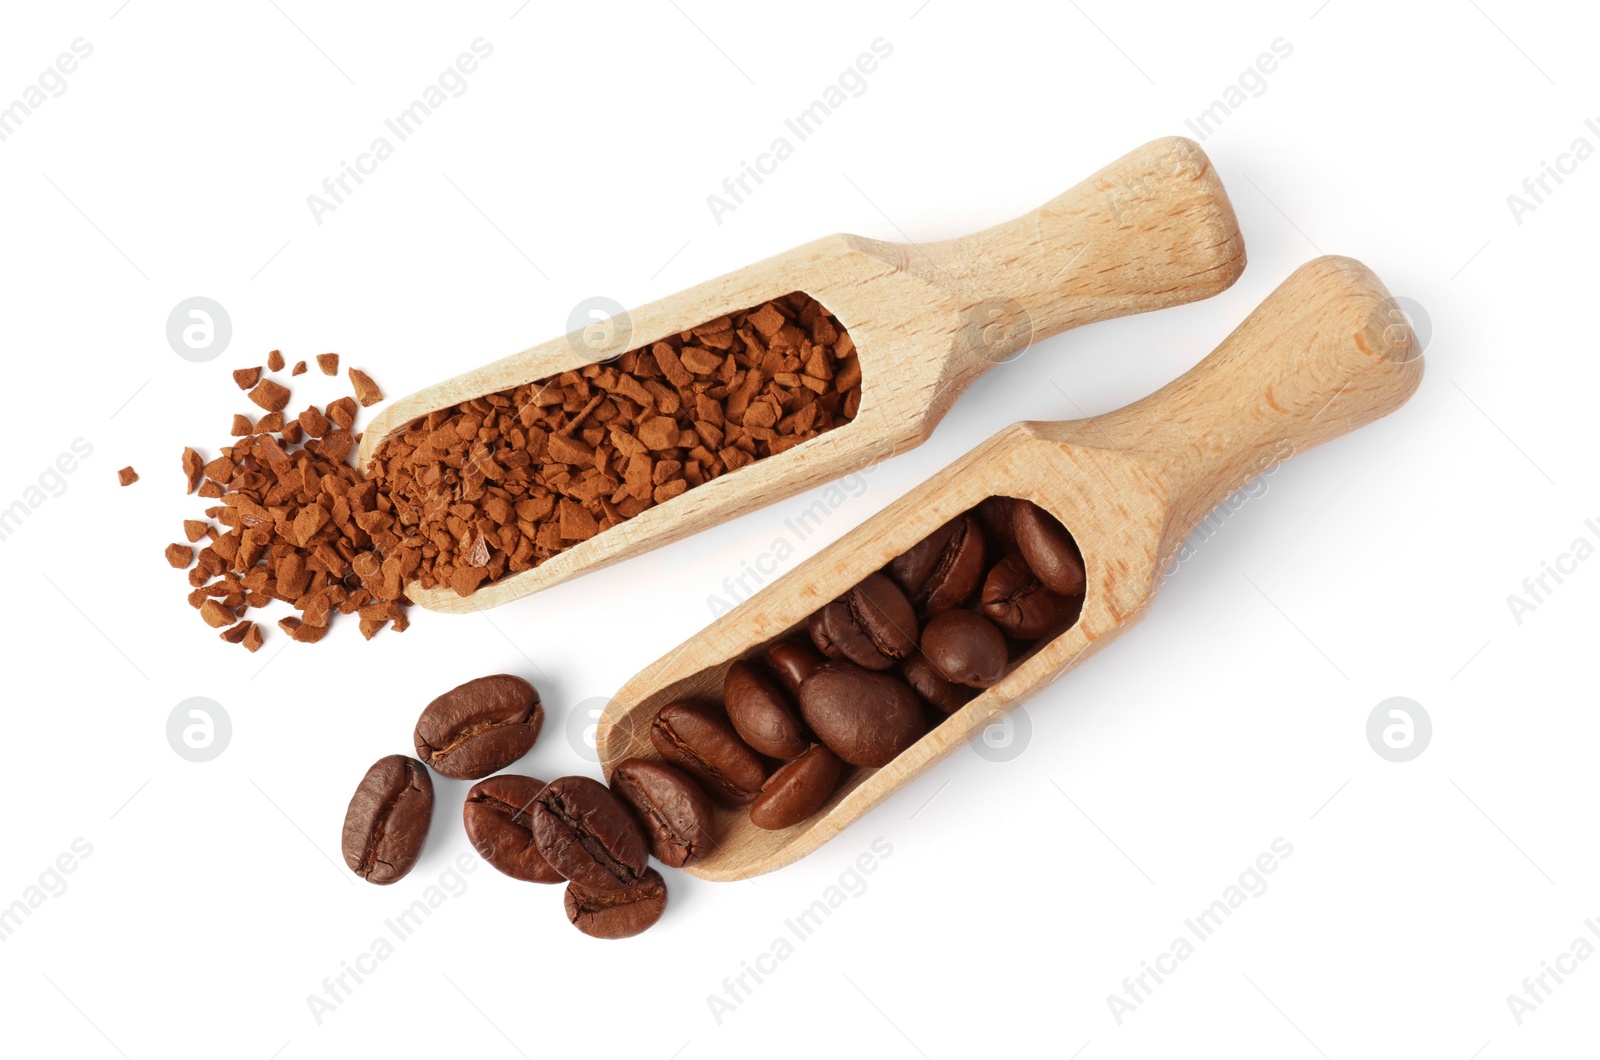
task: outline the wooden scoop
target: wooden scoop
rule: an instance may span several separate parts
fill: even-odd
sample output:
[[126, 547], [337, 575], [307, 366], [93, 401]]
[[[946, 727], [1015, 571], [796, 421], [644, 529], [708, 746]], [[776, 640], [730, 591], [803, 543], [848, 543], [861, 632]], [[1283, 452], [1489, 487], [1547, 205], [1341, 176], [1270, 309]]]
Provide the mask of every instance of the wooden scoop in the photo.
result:
[[1082, 614], [1073, 626], [1014, 664], [1010, 672], [882, 769], [857, 769], [817, 815], [784, 831], [764, 831], [751, 824], [746, 810], [719, 810], [717, 850], [687, 871], [711, 880], [738, 880], [777, 869], [807, 854], [1016, 705], [1086, 659], [1144, 616], [1168, 563], [1198, 523], [1219, 503], [1275, 463], [1385, 415], [1405, 402], [1420, 382], [1423, 366], [1410, 327], [1376, 276], [1354, 259], [1324, 256], [1298, 269], [1211, 354], [1180, 379], [1133, 405], [1089, 420], [1013, 424], [641, 672], [621, 689], [598, 721], [597, 746], [607, 776], [626, 757], [654, 757], [648, 732], [658, 710], [677, 700], [720, 700], [728, 663], [786, 635], [805, 635], [806, 618], [954, 517], [992, 495], [1026, 498], [1050, 512], [1074, 535], [1085, 560], [1087, 583]]
[[603, 360], [798, 290], [820, 301], [852, 335], [864, 378], [859, 412], [853, 420], [791, 449], [689, 490], [543, 562], [462, 597], [447, 587], [406, 586], [408, 598], [430, 609], [460, 613], [492, 607], [672, 541], [856, 470], [924, 441], [958, 395], [981, 373], [1042, 338], [1079, 325], [1210, 297], [1233, 284], [1246, 257], [1231, 205], [1203, 150], [1187, 139], [1167, 138], [1142, 146], [1031, 213], [970, 236], [929, 244], [897, 244], [838, 233], [451, 379], [393, 403], [364, 431], [357, 465], [366, 469], [384, 438], [431, 412]]

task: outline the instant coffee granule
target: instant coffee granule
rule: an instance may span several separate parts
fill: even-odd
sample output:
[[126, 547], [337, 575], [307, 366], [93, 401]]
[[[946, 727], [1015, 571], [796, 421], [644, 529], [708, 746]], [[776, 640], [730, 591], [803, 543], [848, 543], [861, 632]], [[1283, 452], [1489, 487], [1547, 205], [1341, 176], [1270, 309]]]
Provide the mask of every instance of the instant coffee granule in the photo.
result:
[[430, 413], [386, 440], [374, 456], [372, 476], [393, 504], [400, 531], [422, 541], [415, 575], [424, 589], [446, 584], [463, 597], [509, 573], [524, 571], [611, 527], [712, 479], [793, 447], [853, 419], [859, 407], [861, 374], [852, 339], [827, 309], [804, 293], [793, 293], [742, 312], [722, 317], [612, 359]]
[[[445, 583], [464, 596], [510, 572], [521, 571], [707, 481], [788, 449], [854, 418], [861, 402], [861, 374], [852, 339], [820, 302], [797, 292], [706, 323], [607, 361], [431, 413], [383, 443], [368, 480], [351, 462], [360, 438], [353, 431], [357, 410], [383, 400], [382, 391], [364, 370], [346, 369], [355, 395], [290, 415], [291, 390], [252, 367], [234, 373], [235, 382], [264, 414], [256, 420], [234, 413], [229, 432], [236, 440], [209, 463], [190, 447], [181, 460], [189, 493], [222, 501], [205, 512], [216, 524], [185, 521], [188, 541], [211, 540], [192, 558], [170, 547], [168, 562], [191, 568], [189, 602], [230, 642], [259, 647], [261, 630], [242, 621], [245, 612], [279, 598], [301, 612], [278, 623], [295, 641], [320, 641], [335, 614], [356, 614], [368, 639], [385, 625], [406, 629], [404, 585], [413, 578], [429, 588]], [[338, 354], [316, 356], [321, 373], [338, 372]], [[271, 351], [267, 368], [281, 371], [283, 354]]]
[[[245, 619], [247, 612], [279, 599], [300, 613], [281, 620], [278, 626], [298, 642], [320, 641], [336, 615], [357, 615], [363, 635], [369, 638], [387, 624], [399, 632], [408, 626], [402, 587], [420, 560], [420, 539], [406, 541], [397, 532], [391, 503], [352, 464], [360, 434], [353, 433], [358, 407], [355, 397], [343, 397], [320, 409], [312, 405], [293, 417], [286, 416], [291, 391], [253, 369], [234, 373], [235, 380], [266, 413], [257, 421], [235, 413], [230, 431], [236, 440], [207, 463], [194, 448], [185, 448], [181, 462], [189, 492], [221, 502], [204, 510], [208, 520], [184, 520], [184, 535], [191, 544], [210, 539], [195, 552], [188, 544], [169, 544], [165, 557], [174, 568], [191, 568], [189, 602], [224, 641], [256, 651], [264, 640], [259, 623]], [[351, 372], [358, 394], [369, 404], [378, 390], [368, 377]], [[282, 354], [274, 350], [268, 362], [282, 368]]]

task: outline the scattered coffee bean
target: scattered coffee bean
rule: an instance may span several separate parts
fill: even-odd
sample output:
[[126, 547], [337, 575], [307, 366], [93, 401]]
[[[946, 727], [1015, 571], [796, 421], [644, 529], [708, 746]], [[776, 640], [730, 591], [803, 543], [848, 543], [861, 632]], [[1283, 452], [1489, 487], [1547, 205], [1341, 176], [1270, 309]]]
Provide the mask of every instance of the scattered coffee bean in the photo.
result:
[[800, 719], [777, 682], [748, 663], [738, 661], [729, 666], [724, 683], [724, 703], [729, 719], [739, 736], [758, 753], [781, 760], [792, 759], [804, 753], [810, 744]]
[[919, 653], [906, 659], [901, 668], [902, 675], [915, 692], [926, 702], [946, 715], [953, 713], [962, 707], [976, 695], [976, 690], [953, 682], [947, 679], [924, 654]]
[[921, 703], [911, 688], [896, 676], [859, 667], [845, 660], [833, 660], [816, 669], [801, 686], [800, 703], [803, 718], [821, 741], [840, 758], [853, 765], [879, 767], [887, 764], [922, 736], [924, 725]]
[[831, 659], [843, 658], [870, 670], [885, 670], [917, 648], [918, 627], [913, 605], [896, 583], [882, 573], [873, 573], [852, 589], [814, 614], [809, 621], [809, 631], [818, 649]]
[[1085, 589], [1085, 572], [1082, 558], [1072, 536], [1049, 513], [1029, 502], [1018, 502], [1014, 510], [1013, 521], [1018, 547], [1030, 567], [1044, 585], [1052, 591], [1064, 596], [1081, 595]]
[[689, 703], [675, 703], [662, 708], [652, 725], [651, 737], [654, 747], [669, 763], [684, 769], [704, 783], [709, 794], [720, 802], [732, 806], [747, 804], [757, 796], [766, 777], [766, 768], [757, 754], [743, 742], [724, 714], [707, 706]]
[[809, 641], [792, 638], [775, 642], [766, 649], [764, 656], [768, 665], [791, 696], [796, 696], [801, 682], [825, 659]]
[[824, 745], [815, 745], [805, 753], [781, 767], [768, 779], [750, 810], [751, 821], [758, 827], [770, 830], [782, 829], [801, 822], [821, 809], [836, 788], [843, 769], [841, 760]]
[[709, 798], [696, 782], [681, 770], [661, 762], [635, 758], [620, 763], [612, 773], [611, 784], [612, 790], [635, 810], [647, 836], [651, 851], [662, 863], [672, 867], [685, 867], [701, 860], [713, 847], [714, 812]]
[[629, 809], [603, 784], [589, 777], [569, 776], [554, 780], [537, 795], [533, 807], [533, 832], [539, 853], [558, 873], [588, 891], [614, 893], [635, 888], [644, 878], [648, 854], [646, 837]]
[[984, 573], [985, 548], [982, 528], [977, 518], [969, 513], [952, 520], [891, 562], [888, 569], [924, 615], [932, 616], [964, 605], [978, 588]]
[[557, 883], [565, 879], [539, 853], [533, 835], [532, 809], [536, 797], [545, 786], [545, 781], [522, 775], [502, 774], [481, 781], [469, 791], [463, 810], [464, 826], [470, 842], [481, 857], [499, 871], [515, 879], [540, 883]]
[[1076, 617], [1083, 598], [1062, 596], [1044, 587], [1020, 553], [1014, 553], [992, 568], [986, 577], [980, 596], [980, 606], [984, 614], [1009, 636], [1031, 640], [1064, 626]]
[[505, 768], [527, 753], [536, 741], [544, 716], [537, 692], [526, 680], [510, 675], [495, 675], [472, 680], [434, 699], [421, 713], [415, 731], [415, 744], [419, 757], [442, 775], [460, 779], [477, 779]]
[[933, 618], [924, 630], [921, 641], [922, 652], [939, 672], [952, 682], [974, 688], [986, 688], [998, 681], [1004, 674], [1008, 660], [1008, 651], [1005, 639], [997, 627], [982, 616], [970, 611], [948, 611]]
[[592, 937], [610, 940], [634, 936], [654, 925], [664, 913], [667, 897], [666, 885], [659, 872], [652, 868], [646, 870], [640, 882], [627, 890], [616, 892], [597, 892], [586, 889], [574, 882], [567, 886], [564, 902], [568, 920], [582, 932]]
[[424, 764], [404, 755], [391, 755], [377, 761], [366, 772], [348, 806], [342, 833], [342, 851], [346, 863], [359, 877], [375, 884], [392, 884], [405, 876], [414, 866], [424, 846], [433, 807], [433, 785]]

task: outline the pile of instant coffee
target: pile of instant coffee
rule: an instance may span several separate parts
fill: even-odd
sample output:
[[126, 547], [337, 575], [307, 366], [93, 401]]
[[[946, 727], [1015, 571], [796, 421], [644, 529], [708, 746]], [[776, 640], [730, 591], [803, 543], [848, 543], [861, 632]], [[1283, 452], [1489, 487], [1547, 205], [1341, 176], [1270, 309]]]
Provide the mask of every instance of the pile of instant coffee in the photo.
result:
[[508, 877], [536, 883], [565, 883], [568, 920], [589, 936], [612, 939], [636, 935], [660, 920], [668, 889], [649, 856], [672, 868], [689, 866], [709, 855], [717, 843], [717, 805], [747, 810], [755, 826], [777, 830], [801, 823], [821, 809], [844, 780], [845, 766], [882, 767], [1040, 645], [1070, 627], [1083, 607], [1084, 561], [1072, 537], [1052, 516], [1026, 500], [993, 498], [958, 517], [809, 618], [807, 638], [780, 639], [727, 668], [722, 704], [679, 702], [663, 707], [652, 724], [651, 739], [662, 760], [631, 758], [616, 765], [609, 783], [572, 775], [548, 783], [530, 776], [499, 773], [532, 749], [544, 716], [536, 690], [518, 677], [499, 675], [477, 679], [441, 695], [424, 709], [413, 734], [417, 757], [390, 755], [371, 766], [347, 807], [342, 847], [348, 867], [370, 883], [391, 884], [409, 872], [422, 852], [434, 804], [429, 768], [446, 777], [478, 780], [463, 804], [464, 829], [478, 854]]
[[[165, 546], [168, 564], [189, 571], [189, 602], [224, 641], [259, 650], [263, 629], [247, 614], [277, 598], [301, 612], [278, 623], [295, 641], [316, 642], [339, 614], [358, 614], [363, 635], [407, 627], [405, 584], [448, 585], [460, 596], [535, 565], [710, 480], [805, 442], [854, 418], [861, 401], [861, 373], [852, 338], [821, 304], [799, 291], [703, 324], [612, 359], [430, 413], [385, 439], [374, 456], [370, 478], [354, 465], [356, 411], [383, 399], [370, 376], [350, 368], [355, 395], [289, 415], [290, 390], [255, 366], [234, 371], [234, 380], [264, 415], [233, 414], [231, 442], [209, 461], [193, 448], [183, 450], [182, 466], [190, 493], [220, 502], [184, 524], [186, 540]], [[338, 354], [322, 354], [315, 361], [325, 375], [337, 375]], [[275, 349], [267, 358], [268, 374], [284, 370], [283, 354]], [[139, 478], [131, 467], [118, 473], [124, 487]], [[308, 371], [303, 360], [289, 374]]]
[[[360, 369], [347, 370], [355, 396], [339, 398], [320, 409], [313, 404], [296, 415], [286, 414], [292, 391], [256, 366], [233, 371], [234, 382], [262, 412], [258, 419], [236, 412], [229, 430], [234, 440], [208, 461], [193, 447], [183, 449], [182, 468], [189, 493], [220, 502], [205, 509], [206, 519], [186, 519], [183, 524], [186, 543], [167, 544], [164, 554], [171, 567], [189, 570], [189, 603], [223, 640], [256, 652], [263, 643], [262, 627], [247, 615], [275, 600], [286, 602], [300, 614], [282, 618], [277, 625], [295, 641], [320, 641], [337, 615], [358, 615], [362, 634], [369, 639], [387, 624], [402, 632], [408, 624], [402, 592], [405, 550], [388, 502], [353, 466], [352, 457], [361, 435], [354, 431], [358, 404], [366, 408], [383, 399], [378, 386]], [[318, 354], [317, 367], [326, 376], [338, 375], [339, 354]], [[272, 350], [266, 358], [266, 371], [273, 374], [286, 368], [282, 351]], [[305, 374], [306, 361], [299, 361], [289, 375]]]
[[527, 570], [611, 527], [727, 473], [804, 442], [855, 417], [861, 398], [861, 372], [851, 336], [819, 302], [798, 291], [681, 332], [607, 361], [438, 410], [385, 439], [373, 456], [372, 477], [393, 508], [400, 532], [423, 543], [414, 576], [423, 587], [448, 586], [463, 597], [505, 575]]

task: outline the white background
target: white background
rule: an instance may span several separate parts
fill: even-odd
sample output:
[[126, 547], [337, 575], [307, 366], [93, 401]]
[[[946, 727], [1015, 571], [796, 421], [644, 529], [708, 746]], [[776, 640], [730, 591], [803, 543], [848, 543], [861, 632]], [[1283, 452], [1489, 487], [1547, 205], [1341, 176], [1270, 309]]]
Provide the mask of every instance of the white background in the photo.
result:
[[[1600, 919], [1594, 644], [1600, 561], [1586, 561], [1519, 623], [1506, 598], [1595, 529], [1593, 267], [1600, 161], [1585, 161], [1518, 223], [1506, 198], [1595, 129], [1594, 31], [1572, 5], [1472, 3], [1035, 4], [944, 0], [768, 6], [687, 0], [622, 5], [202, 3], [8, 5], [0, 19], [0, 103], [14, 98], [80, 36], [94, 52], [0, 147], [0, 303], [9, 396], [0, 507], [19, 499], [78, 437], [94, 450], [0, 547], [7, 691], [0, 906], [19, 898], [80, 837], [93, 851], [0, 946], [0, 1014], [10, 1055], [295, 1058], [375, 1050], [479, 1056], [963, 1055], [1005, 1047], [1029, 1056], [1571, 1056], [1594, 1049], [1600, 959], [1589, 959], [1518, 1025], [1506, 1001]], [[1027, 706], [1007, 763], [961, 751], [801, 864], [745, 884], [714, 886], [671, 872], [668, 916], [638, 940], [602, 944], [565, 924], [559, 889], [516, 883], [483, 866], [320, 1024], [306, 1002], [470, 850], [457, 821], [465, 784], [440, 780], [433, 837], [418, 869], [390, 889], [357, 883], [339, 861], [339, 827], [351, 789], [372, 759], [405, 750], [419, 707], [462, 679], [507, 670], [533, 679], [549, 710], [545, 737], [519, 769], [542, 776], [588, 771], [576, 711], [709, 622], [708, 598], [813, 498], [805, 496], [481, 617], [415, 616], [412, 631], [364, 643], [347, 620], [317, 647], [291, 644], [273, 628], [260, 655], [223, 645], [183, 602], [188, 586], [160, 555], [202, 505], [182, 494], [178, 455], [186, 444], [213, 455], [242, 399], [228, 375], [280, 346], [292, 361], [335, 349], [396, 396], [565, 331], [572, 306], [597, 294], [634, 306], [832, 231], [923, 241], [963, 234], [1030, 209], [1146, 139], [1180, 133], [1281, 36], [1294, 52], [1204, 142], [1235, 203], [1251, 261], [1239, 283], [1211, 301], [1050, 338], [974, 385], [924, 447], [892, 460], [800, 550], [806, 556], [1009, 422], [1109, 411], [1154, 389], [1197, 361], [1294, 268], [1322, 251], [1360, 257], [1428, 318], [1427, 378], [1398, 414], [1286, 464], [1178, 571], [1141, 628]], [[345, 203], [316, 223], [305, 201], [480, 36], [494, 53]], [[894, 53], [743, 205], [716, 222], [705, 201], [881, 36]], [[1280, 836], [1294, 848], [1259, 893], [1120, 1024], [1107, 1002]], [[707, 1003], [880, 837], [893, 848], [857, 893], [720, 1024]], [[204, 365], [179, 359], [164, 336], [171, 308], [197, 294], [225, 305], [234, 331], [225, 355]], [[1367, 745], [1367, 715], [1392, 695], [1422, 703], [1435, 731], [1420, 758], [1395, 765]], [[233, 735], [219, 758], [193, 764], [168, 747], [167, 715], [191, 695], [223, 704]], [[296, 386], [296, 408], [346, 392], [313, 372]], [[119, 490], [115, 470], [129, 463], [144, 479]]]

